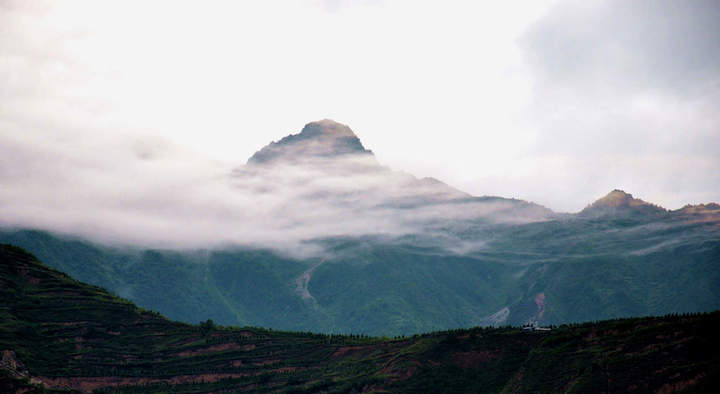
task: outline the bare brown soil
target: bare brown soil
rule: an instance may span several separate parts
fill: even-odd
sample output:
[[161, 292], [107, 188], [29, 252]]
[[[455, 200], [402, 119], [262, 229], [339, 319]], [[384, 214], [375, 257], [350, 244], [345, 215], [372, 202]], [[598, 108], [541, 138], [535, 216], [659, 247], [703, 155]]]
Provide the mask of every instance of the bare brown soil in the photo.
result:
[[183, 357], [192, 357], [202, 355], [206, 355], [229, 350], [238, 351], [247, 351], [252, 350], [256, 348], [256, 344], [250, 344], [242, 345], [234, 343], [226, 343], [224, 344], [216, 345], [203, 348], [195, 350], [179, 352], [176, 356]]
[[464, 368], [477, 368], [481, 366], [499, 358], [499, 356], [489, 351], [470, 351], [468, 352], [458, 352], [453, 355], [453, 359], [455, 363]]

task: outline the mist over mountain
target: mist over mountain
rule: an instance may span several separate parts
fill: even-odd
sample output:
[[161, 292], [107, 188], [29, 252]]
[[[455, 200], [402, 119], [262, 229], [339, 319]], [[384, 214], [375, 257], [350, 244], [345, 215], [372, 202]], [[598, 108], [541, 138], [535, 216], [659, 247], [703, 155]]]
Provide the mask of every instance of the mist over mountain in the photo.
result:
[[[14, 162], [33, 162], [25, 171], [0, 171], [0, 178], [5, 186], [0, 192], [0, 203], [6, 210], [0, 222], [3, 227], [36, 228], [85, 237], [104, 243], [160, 248], [185, 249], [228, 246], [268, 247], [298, 256], [320, 253], [316, 240], [334, 237], [378, 235], [393, 237], [424, 234], [455, 249], [464, 241], [443, 230], [443, 237], [434, 237], [446, 220], [477, 220], [489, 223], [511, 222], [516, 223], [544, 220], [554, 215], [549, 209], [524, 201], [494, 197], [473, 197], [434, 179], [423, 179], [382, 166], [348, 126], [329, 120], [308, 123], [300, 133], [290, 135], [261, 149], [242, 166], [208, 162], [161, 141], [111, 140], [101, 142], [113, 146], [109, 152], [89, 146], [78, 151], [75, 146], [48, 139], [9, 141], [8, 154], [0, 158], [3, 168], [12, 168]], [[86, 141], [95, 141], [91, 135]]]
[[473, 221], [487, 223], [523, 223], [547, 219], [555, 215], [552, 211], [539, 205], [518, 200], [495, 197], [474, 197], [435, 179], [427, 178], [419, 179], [409, 174], [392, 170], [379, 164], [370, 150], [365, 149], [359, 139], [348, 126], [326, 119], [307, 124], [299, 134], [292, 134], [264, 147], [249, 159], [247, 165], [233, 171], [233, 182], [237, 185], [254, 185], [260, 197], [276, 198], [281, 195], [293, 207], [281, 206], [284, 212], [292, 211], [295, 216], [294, 229], [312, 228], [317, 224], [322, 225], [327, 237], [367, 235], [388, 235], [394, 237], [412, 235], [434, 239], [433, 244], [444, 241], [450, 249], [465, 241], [458, 239], [456, 233], [445, 231], [448, 219], [457, 222]]
[[720, 305], [720, 0], [443, 2], [400, 0], [343, 0], [182, 2], [158, 0], [135, 7], [124, 2], [0, 0], [0, 392], [419, 392], [690, 392], [720, 387], [720, 342], [715, 335]]
[[[476, 325], [549, 324], [666, 313], [710, 311], [720, 307], [720, 206], [712, 202], [669, 211], [616, 189], [576, 214], [560, 214], [532, 202], [493, 196], [474, 197], [435, 179], [414, 176], [382, 166], [349, 127], [327, 119], [307, 124], [300, 133], [292, 134], [259, 150], [245, 165], [194, 172], [188, 181], [164, 160], [167, 149], [140, 156], [136, 179], [106, 186], [104, 172], [85, 169], [81, 178], [72, 172], [79, 167], [41, 164], [27, 180], [4, 172], [9, 189], [0, 192], [6, 207], [0, 240], [26, 248], [52, 266], [89, 283], [100, 285], [145, 307], [156, 309], [172, 318], [190, 322], [211, 318], [220, 323], [330, 332], [358, 332], [374, 334], [403, 334]], [[53, 182], [65, 182], [85, 192], [24, 194], [21, 186], [48, 181], [37, 174], [53, 168]], [[33, 154], [29, 147], [17, 146], [16, 154]]]

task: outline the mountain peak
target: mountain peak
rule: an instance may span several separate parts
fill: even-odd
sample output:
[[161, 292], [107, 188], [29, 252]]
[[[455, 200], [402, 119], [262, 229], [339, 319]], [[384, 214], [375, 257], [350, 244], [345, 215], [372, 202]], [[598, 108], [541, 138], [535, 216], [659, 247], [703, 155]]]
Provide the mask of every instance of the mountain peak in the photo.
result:
[[624, 206], [629, 206], [646, 204], [643, 200], [637, 199], [631, 194], [619, 189], [614, 189], [603, 197], [595, 201], [591, 206], [600, 207], [610, 207], [614, 208]]
[[619, 189], [614, 189], [608, 194], [592, 203], [579, 213], [584, 216], [601, 216], [610, 215], [614, 216], [621, 215], [625, 215], [633, 213], [648, 214], [664, 212], [667, 211], [663, 208], [658, 206], [636, 198], [631, 194]]
[[317, 136], [321, 135], [339, 137], [352, 137], [357, 138], [354, 132], [346, 125], [330, 119], [325, 119], [316, 121], [306, 124], [300, 134], [304, 134], [308, 136]]
[[248, 164], [264, 164], [278, 162], [296, 162], [309, 159], [326, 158], [334, 158], [340, 156], [355, 155], [372, 156], [372, 151], [366, 149], [355, 134], [348, 126], [329, 119], [325, 119], [306, 124], [300, 133], [289, 135], [276, 142], [269, 144], [256, 153], [248, 160]]

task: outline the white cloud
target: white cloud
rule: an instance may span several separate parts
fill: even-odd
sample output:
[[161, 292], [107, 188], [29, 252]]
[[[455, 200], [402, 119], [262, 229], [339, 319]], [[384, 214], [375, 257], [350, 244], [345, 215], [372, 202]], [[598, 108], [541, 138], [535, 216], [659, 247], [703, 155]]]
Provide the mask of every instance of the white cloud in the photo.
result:
[[[414, 177], [379, 166], [372, 156], [317, 157], [303, 163], [281, 163], [234, 168], [202, 158], [166, 141], [126, 135], [106, 136], [83, 132], [66, 133], [60, 138], [49, 135], [19, 136], [4, 130], [0, 133], [6, 153], [0, 159], [0, 208], [3, 212], [0, 225], [39, 228], [78, 235], [106, 242], [173, 248], [215, 247], [231, 244], [274, 248], [297, 254], [317, 252], [318, 248], [305, 242], [325, 237], [379, 235], [392, 237], [433, 232], [439, 220], [462, 219], [515, 222], [542, 219], [531, 212], [505, 212], [512, 204], [500, 202], [455, 202], [451, 200], [466, 197], [438, 183], [417, 181]], [[447, 234], [437, 240], [438, 246], [454, 247], [459, 243], [467, 243]]]

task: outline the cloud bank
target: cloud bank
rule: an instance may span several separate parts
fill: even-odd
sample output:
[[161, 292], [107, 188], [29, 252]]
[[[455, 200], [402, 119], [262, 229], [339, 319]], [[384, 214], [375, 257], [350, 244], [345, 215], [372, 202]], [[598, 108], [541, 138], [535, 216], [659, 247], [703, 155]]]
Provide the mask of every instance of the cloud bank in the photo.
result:
[[411, 234], [428, 236], [443, 233], [436, 246], [456, 247], [460, 240], [450, 241], [453, 235], [441, 230], [449, 221], [522, 222], [544, 219], [547, 212], [539, 208], [522, 211], [511, 201], [478, 201], [437, 181], [424, 180], [380, 166], [372, 154], [360, 147], [358, 153], [331, 154], [318, 143], [317, 136], [292, 142], [289, 146], [274, 145], [275, 160], [233, 167], [198, 157], [166, 141], [144, 139], [130, 135], [110, 137], [87, 133], [55, 135], [38, 133], [32, 138], [1, 134], [6, 154], [0, 158], [0, 208], [3, 212], [0, 225], [46, 229], [85, 237], [104, 242], [179, 249], [231, 246], [267, 247], [302, 255], [319, 251], [318, 247], [308, 242], [331, 237], [383, 236], [392, 238]]

